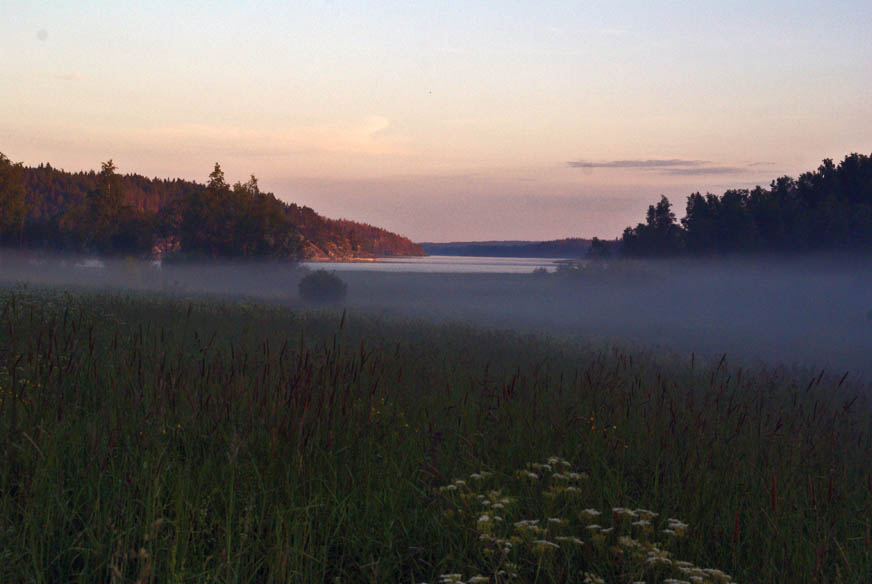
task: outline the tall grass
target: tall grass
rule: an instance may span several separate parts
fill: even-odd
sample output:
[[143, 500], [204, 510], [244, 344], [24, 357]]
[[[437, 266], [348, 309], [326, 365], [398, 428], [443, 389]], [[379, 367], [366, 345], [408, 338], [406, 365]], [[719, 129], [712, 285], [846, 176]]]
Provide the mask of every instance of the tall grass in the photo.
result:
[[[712, 363], [454, 325], [439, 326], [324, 313], [298, 313], [276, 306], [167, 297], [17, 290], [0, 295], [0, 582], [138, 582], [437, 581], [449, 574], [492, 581], [665, 581], [682, 575], [629, 560], [635, 552], [620, 534], [654, 546], [622, 523], [620, 509], [647, 509], [659, 515], [651, 527], [661, 537], [670, 517], [687, 523], [686, 533], [657, 548], [693, 565], [720, 569], [738, 582], [864, 582], [872, 575], [872, 454], [870, 405], [864, 388], [838, 375], [739, 369], [722, 360]], [[566, 512], [568, 523], [525, 541], [526, 527], [497, 530], [477, 521], [490, 491], [517, 501], [507, 523], [547, 521], [550, 513]], [[523, 474], [554, 455], [584, 479], [572, 504], [555, 507], [555, 480], [550, 474], [533, 483]], [[600, 510], [604, 535], [587, 528], [579, 509]], [[484, 552], [488, 537], [517, 543], [510, 552]], [[483, 472], [490, 484], [478, 487], [469, 475]], [[570, 549], [575, 537], [584, 553]]]

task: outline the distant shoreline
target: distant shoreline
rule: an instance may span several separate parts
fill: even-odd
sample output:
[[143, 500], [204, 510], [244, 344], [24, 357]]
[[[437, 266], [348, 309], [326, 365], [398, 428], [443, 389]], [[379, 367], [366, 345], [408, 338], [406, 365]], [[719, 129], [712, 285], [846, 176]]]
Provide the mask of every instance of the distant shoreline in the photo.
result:
[[566, 238], [566, 239], [546, 241], [514, 241], [448, 242], [444, 243], [422, 242], [417, 244], [430, 256], [463, 256], [486, 257], [541, 258], [580, 258], [586, 255], [590, 247], [590, 240], [578, 238]]

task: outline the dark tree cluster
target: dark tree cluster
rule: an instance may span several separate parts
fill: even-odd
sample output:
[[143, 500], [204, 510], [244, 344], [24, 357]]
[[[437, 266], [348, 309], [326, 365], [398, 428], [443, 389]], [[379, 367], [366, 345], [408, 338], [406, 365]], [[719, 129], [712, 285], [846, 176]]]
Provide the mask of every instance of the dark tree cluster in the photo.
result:
[[163, 207], [157, 214], [159, 233], [165, 238], [177, 237], [179, 248], [184, 255], [195, 257], [248, 258], [261, 257], [298, 258], [303, 246], [300, 234], [284, 212], [285, 205], [271, 194], [261, 192], [254, 176], [246, 183], [227, 184], [220, 166], [216, 164], [206, 187]]
[[[113, 162], [109, 161], [102, 164], [101, 171], [97, 174], [94, 187], [74, 205], [58, 216], [49, 219], [49, 224], [42, 230], [43, 234], [55, 236], [54, 241], [49, 239], [46, 243], [70, 249], [105, 254], [144, 254], [150, 252], [152, 245], [152, 232], [151, 217], [126, 203], [122, 181]], [[38, 226], [43, 222], [37, 220], [31, 225]]]
[[218, 163], [205, 184], [178, 179], [151, 179], [135, 174], [120, 175], [111, 160], [103, 164], [100, 171], [70, 173], [53, 168], [48, 164], [30, 168], [14, 163], [0, 153], [0, 245], [115, 255], [150, 256], [156, 254], [187, 258], [269, 258], [300, 259], [306, 257], [370, 257], [390, 255], [423, 255], [422, 249], [405, 238], [376, 227], [345, 220], [332, 220], [322, 217], [309, 208], [282, 202], [271, 193], [261, 191], [254, 176], [245, 183], [228, 184]]
[[591, 241], [586, 255], [588, 259], [599, 261], [610, 259], [615, 254], [617, 246], [617, 241], [608, 241], [593, 237]]
[[[82, 172], [68, 172], [54, 168], [49, 164], [41, 164], [36, 167], [24, 168], [25, 189], [30, 196], [28, 203], [28, 214], [34, 218], [58, 216], [68, 209], [79, 204], [97, 187], [98, 173], [94, 171]], [[167, 179], [149, 178], [135, 174], [127, 174], [118, 176], [124, 195], [124, 200], [126, 204], [139, 211], [154, 213], [166, 204], [197, 190], [203, 189], [204, 185], [180, 179]]]
[[0, 153], [0, 242], [7, 244], [12, 243], [18, 244], [22, 242], [24, 226], [27, 218], [27, 212], [26, 193], [24, 181], [24, 169], [20, 163], [13, 164], [6, 156]]
[[633, 256], [652, 256], [760, 252], [788, 252], [872, 249], [872, 157], [854, 153], [837, 165], [827, 158], [816, 171], [803, 173], [797, 180], [786, 176], [773, 180], [768, 189], [759, 186], [754, 189], [730, 189], [722, 195], [692, 193], [687, 199], [685, 216], [678, 223], [668, 200], [664, 195], [657, 204], [649, 207], [645, 223], [625, 229], [621, 241], [623, 253]]

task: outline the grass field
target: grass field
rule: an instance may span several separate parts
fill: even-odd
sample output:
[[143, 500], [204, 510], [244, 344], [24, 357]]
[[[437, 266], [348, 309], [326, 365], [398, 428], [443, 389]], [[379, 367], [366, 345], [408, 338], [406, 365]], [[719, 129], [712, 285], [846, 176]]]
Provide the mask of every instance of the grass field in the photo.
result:
[[304, 313], [273, 305], [143, 294], [18, 290], [0, 293], [0, 582], [717, 582], [868, 582], [872, 573], [872, 419], [867, 389], [837, 376], [780, 370], [742, 370], [727, 362], [577, 343], [490, 329], [384, 319], [332, 312]]

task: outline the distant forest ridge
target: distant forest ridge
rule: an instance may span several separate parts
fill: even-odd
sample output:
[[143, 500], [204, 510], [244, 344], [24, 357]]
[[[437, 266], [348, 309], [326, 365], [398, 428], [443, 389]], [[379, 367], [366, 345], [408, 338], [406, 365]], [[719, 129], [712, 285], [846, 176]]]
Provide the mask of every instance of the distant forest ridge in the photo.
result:
[[[656, 204], [649, 206], [645, 222], [625, 229], [619, 245], [622, 255], [641, 257], [647, 256], [706, 255], [730, 253], [834, 251], [843, 250], [872, 250], [872, 160], [870, 156], [852, 153], [838, 164], [826, 158], [817, 170], [803, 173], [796, 179], [785, 176], [773, 180], [768, 188], [730, 189], [722, 195], [692, 193], [687, 197], [684, 217], [677, 220], [670, 201], [663, 195]], [[592, 252], [607, 256], [608, 248], [595, 239]]]
[[546, 241], [492, 241], [435, 243], [431, 242], [424, 242], [418, 243], [428, 255], [442, 256], [446, 255], [461, 256], [539, 258], [575, 258], [585, 256], [590, 248], [591, 240], [576, 238], [567, 238], [558, 240]]
[[49, 163], [27, 168], [0, 154], [0, 244], [23, 248], [96, 253], [107, 255], [166, 256], [186, 258], [250, 257], [285, 259], [359, 259], [389, 256], [425, 256], [422, 248], [404, 237], [375, 226], [343, 219], [327, 219], [308, 207], [281, 201], [271, 193], [261, 191], [254, 176], [245, 183], [227, 184], [220, 166], [216, 164], [206, 184], [180, 179], [149, 178], [136, 174], [119, 175], [111, 160], [102, 164], [101, 171], [69, 172], [53, 168]]

